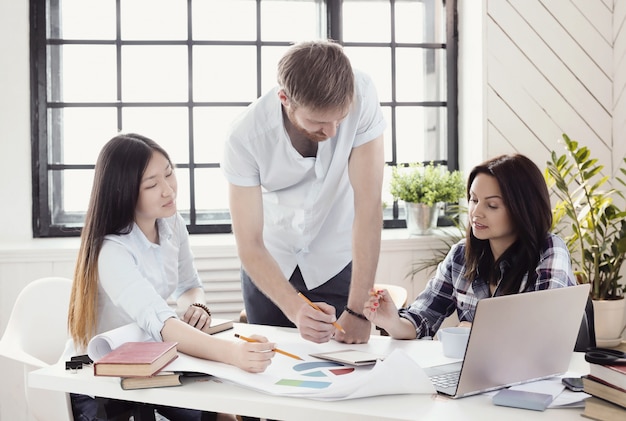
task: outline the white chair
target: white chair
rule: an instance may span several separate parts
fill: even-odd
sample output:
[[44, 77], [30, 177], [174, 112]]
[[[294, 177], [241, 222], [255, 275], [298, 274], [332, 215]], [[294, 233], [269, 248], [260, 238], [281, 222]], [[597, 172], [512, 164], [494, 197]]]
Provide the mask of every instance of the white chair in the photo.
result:
[[67, 317], [72, 281], [66, 278], [56, 277], [46, 277], [31, 282], [19, 294], [12, 310], [5, 333], [0, 341], [0, 355], [23, 364], [24, 372], [25, 398], [30, 416], [39, 421], [73, 421], [68, 395], [64, 393], [32, 388], [28, 388], [28, 372], [57, 363], [63, 352], [68, 338]]

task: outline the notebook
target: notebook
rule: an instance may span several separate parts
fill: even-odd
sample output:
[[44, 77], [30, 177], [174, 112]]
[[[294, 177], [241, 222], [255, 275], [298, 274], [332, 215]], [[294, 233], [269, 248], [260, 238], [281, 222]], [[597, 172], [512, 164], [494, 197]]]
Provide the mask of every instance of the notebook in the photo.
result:
[[[464, 359], [460, 362], [424, 368], [439, 393], [456, 398], [480, 393], [562, 374], [567, 371], [581, 324], [589, 290], [589, 284], [482, 299], [478, 303]], [[438, 380], [444, 380], [440, 385]]]

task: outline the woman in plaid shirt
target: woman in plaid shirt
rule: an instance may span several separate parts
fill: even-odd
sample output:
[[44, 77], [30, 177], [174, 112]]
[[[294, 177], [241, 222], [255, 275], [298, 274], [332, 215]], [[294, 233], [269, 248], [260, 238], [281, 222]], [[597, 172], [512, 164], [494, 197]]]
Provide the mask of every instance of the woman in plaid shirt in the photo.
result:
[[475, 167], [469, 175], [467, 186], [468, 211], [469, 221], [466, 237], [453, 246], [423, 291], [410, 306], [397, 310], [387, 291], [371, 291], [370, 298], [364, 305], [364, 316], [397, 339], [410, 339], [433, 336], [443, 321], [455, 311], [462, 325], [470, 325], [474, 318], [477, 302], [483, 298], [576, 285], [569, 254], [564, 240], [549, 232], [552, 225], [552, 213], [548, 190], [541, 170], [528, 158], [520, 154], [508, 154], [491, 159]]

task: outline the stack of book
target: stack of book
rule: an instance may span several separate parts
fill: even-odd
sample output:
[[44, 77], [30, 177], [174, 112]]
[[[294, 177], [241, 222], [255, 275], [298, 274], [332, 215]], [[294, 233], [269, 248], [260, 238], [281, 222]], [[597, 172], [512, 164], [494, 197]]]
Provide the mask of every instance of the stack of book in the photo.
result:
[[596, 420], [605, 421], [621, 421], [626, 420], [626, 365], [603, 365], [590, 363], [590, 374], [583, 377], [583, 391], [593, 396], [585, 400], [585, 408], [583, 416]]
[[[113, 342], [121, 344], [94, 362], [94, 375], [101, 376], [111, 376], [120, 377], [121, 387], [125, 389], [136, 389], [156, 387], [175, 386], [181, 385], [187, 381], [197, 381], [208, 376], [200, 373], [183, 373], [164, 370], [168, 364], [178, 356], [176, 342], [156, 342], [124, 341], [137, 335], [127, 334], [129, 326], [131, 332], [141, 331], [137, 325], [133, 324], [107, 332], [110, 337], [115, 336], [115, 340], [111, 342], [111, 338], [102, 340], [109, 345]], [[210, 328], [202, 330], [206, 333], [213, 334], [233, 328], [234, 321], [228, 319], [212, 318]], [[106, 347], [99, 342], [93, 348]], [[143, 340], [138, 336], [136, 340]]]
[[113, 376], [120, 377], [122, 389], [134, 389], [152, 387], [174, 386], [182, 384], [180, 378], [180, 373], [161, 371], [178, 356], [176, 342], [126, 342], [94, 363], [94, 375], [101, 376]]

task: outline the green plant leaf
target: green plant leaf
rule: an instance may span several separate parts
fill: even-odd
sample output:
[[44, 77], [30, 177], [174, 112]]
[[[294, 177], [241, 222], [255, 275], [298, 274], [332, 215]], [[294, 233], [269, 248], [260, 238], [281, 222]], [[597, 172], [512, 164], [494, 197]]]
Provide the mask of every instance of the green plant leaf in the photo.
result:
[[[609, 186], [610, 176], [601, 174], [605, 167], [593, 158], [589, 148], [581, 145], [564, 133], [561, 140], [568, 154], [558, 155], [555, 151], [551, 151], [545, 172], [546, 183], [556, 199], [553, 209], [553, 221], [554, 231], [563, 235], [571, 255], [574, 271], [579, 282], [590, 282], [592, 286], [591, 298], [602, 299], [622, 297], [624, 287], [618, 283], [621, 267], [625, 259], [626, 249], [626, 212], [618, 208], [613, 202], [614, 196], [625, 197], [622, 192]], [[626, 186], [623, 179], [615, 177], [619, 184]], [[618, 172], [626, 176], [626, 169], [622, 167]], [[626, 165], [626, 157], [622, 161]]]

